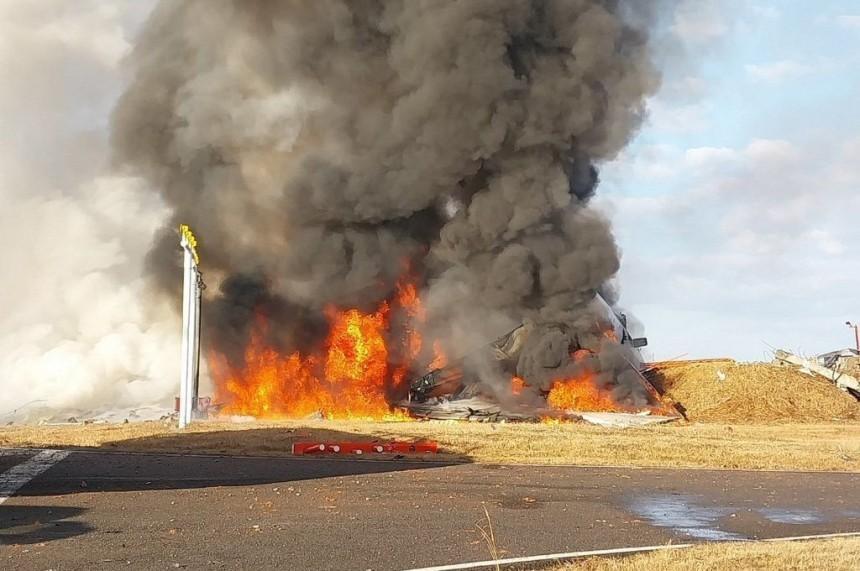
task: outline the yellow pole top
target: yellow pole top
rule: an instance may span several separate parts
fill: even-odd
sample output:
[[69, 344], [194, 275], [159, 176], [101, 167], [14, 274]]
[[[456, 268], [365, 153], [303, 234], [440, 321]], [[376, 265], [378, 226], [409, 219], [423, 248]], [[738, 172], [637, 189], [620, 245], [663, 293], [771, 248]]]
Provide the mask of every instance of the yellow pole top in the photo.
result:
[[195, 263], [199, 265], [199, 258], [197, 250], [197, 242], [196, 238], [188, 225], [183, 224], [179, 226], [179, 231], [185, 243], [189, 249], [194, 259]]

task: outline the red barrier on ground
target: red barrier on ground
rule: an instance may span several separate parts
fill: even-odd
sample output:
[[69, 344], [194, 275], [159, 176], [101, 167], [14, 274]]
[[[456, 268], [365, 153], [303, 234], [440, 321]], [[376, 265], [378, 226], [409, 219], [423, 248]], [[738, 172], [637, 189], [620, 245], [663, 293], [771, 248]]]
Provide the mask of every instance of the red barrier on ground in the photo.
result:
[[296, 455], [319, 454], [375, 454], [386, 453], [390, 454], [427, 453], [438, 453], [438, 443], [430, 441], [411, 442], [297, 442], [292, 445], [292, 453]]

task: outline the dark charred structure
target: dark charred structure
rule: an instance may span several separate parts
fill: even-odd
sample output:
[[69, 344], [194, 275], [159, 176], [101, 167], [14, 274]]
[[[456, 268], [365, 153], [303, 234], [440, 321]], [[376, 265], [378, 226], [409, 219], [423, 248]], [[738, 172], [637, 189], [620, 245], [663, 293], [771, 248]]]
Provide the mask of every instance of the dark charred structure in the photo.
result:
[[[418, 416], [443, 419], [450, 418], [532, 420], [540, 416], [564, 416], [546, 407], [545, 399], [551, 386], [534, 384], [534, 375], [529, 379], [517, 376], [523, 351], [536, 327], [526, 322], [494, 341], [442, 367], [436, 368], [410, 382], [408, 399], [398, 404]], [[618, 401], [661, 410], [663, 414], [675, 415], [677, 411], [664, 405], [661, 396], [641, 372], [643, 363], [637, 349], [648, 344], [646, 338], [633, 338], [626, 327], [626, 317], [611, 310], [598, 294], [593, 306], [606, 306], [603, 322], [597, 322], [598, 335], [591, 336], [578, 334], [563, 323], [544, 323], [542, 327], [555, 330], [569, 341], [565, 352], [573, 356], [574, 365], [566, 367], [550, 366], [551, 380], [563, 378], [567, 375], [576, 376], [587, 370], [597, 375], [604, 386], [618, 385], [616, 377], [603, 374], [599, 359], [602, 352], [606, 352], [608, 344], [624, 346], [623, 353], [628, 356], [625, 387], [628, 391], [635, 386], [635, 398], [625, 395], [618, 395]], [[500, 370], [519, 384], [510, 394], [492, 390], [469, 372], [474, 369], [473, 361], [493, 361]], [[612, 367], [613, 376], [619, 372]]]

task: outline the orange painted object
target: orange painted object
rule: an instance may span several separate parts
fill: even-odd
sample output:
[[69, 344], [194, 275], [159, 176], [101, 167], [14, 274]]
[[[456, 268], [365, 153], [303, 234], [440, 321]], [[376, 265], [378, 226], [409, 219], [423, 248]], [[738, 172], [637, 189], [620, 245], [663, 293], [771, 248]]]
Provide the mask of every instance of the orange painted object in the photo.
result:
[[385, 443], [375, 442], [297, 442], [292, 445], [292, 454], [297, 455], [322, 454], [354, 454], [358, 455], [367, 454], [394, 453], [398, 454], [409, 453], [438, 453], [438, 443], [430, 441], [422, 442], [389, 442]]
[[422, 442], [409, 443], [407, 442], [395, 442], [384, 444], [382, 445], [386, 452], [401, 453], [438, 453], [438, 443], [431, 441], [424, 441]]

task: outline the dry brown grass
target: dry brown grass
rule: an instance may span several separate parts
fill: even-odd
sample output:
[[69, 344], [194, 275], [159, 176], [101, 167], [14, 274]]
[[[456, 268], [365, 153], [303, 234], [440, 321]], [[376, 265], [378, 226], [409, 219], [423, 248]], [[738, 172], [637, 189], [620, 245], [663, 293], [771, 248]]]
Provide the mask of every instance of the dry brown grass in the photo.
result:
[[775, 422], [814, 423], [838, 420], [855, 420], [860, 418], [860, 406], [855, 399], [823, 378], [802, 373], [793, 368], [761, 363], [740, 363], [728, 359], [720, 361], [685, 361], [662, 363], [647, 374], [654, 385], [671, 399], [683, 406], [689, 419], [695, 421], [760, 423]]
[[637, 571], [643, 569], [654, 571], [701, 571], [733, 569], [746, 570], [804, 570], [853, 571], [860, 569], [860, 538], [841, 538], [798, 542], [732, 543], [708, 544], [687, 549], [669, 550], [623, 557], [594, 558], [557, 567], [553, 571]]
[[339, 421], [284, 421], [241, 424], [200, 421], [184, 432], [160, 422], [113, 425], [39, 426], [6, 427], [0, 430], [0, 447], [90, 447], [132, 451], [216, 453], [258, 455], [289, 455], [292, 442], [313, 440], [433, 439], [447, 452], [440, 459], [459, 457], [477, 462], [670, 467], [860, 471], [860, 423], [765, 425], [678, 424], [623, 430], [610, 429], [581, 424], [493, 424], [446, 421], [389, 423]]

